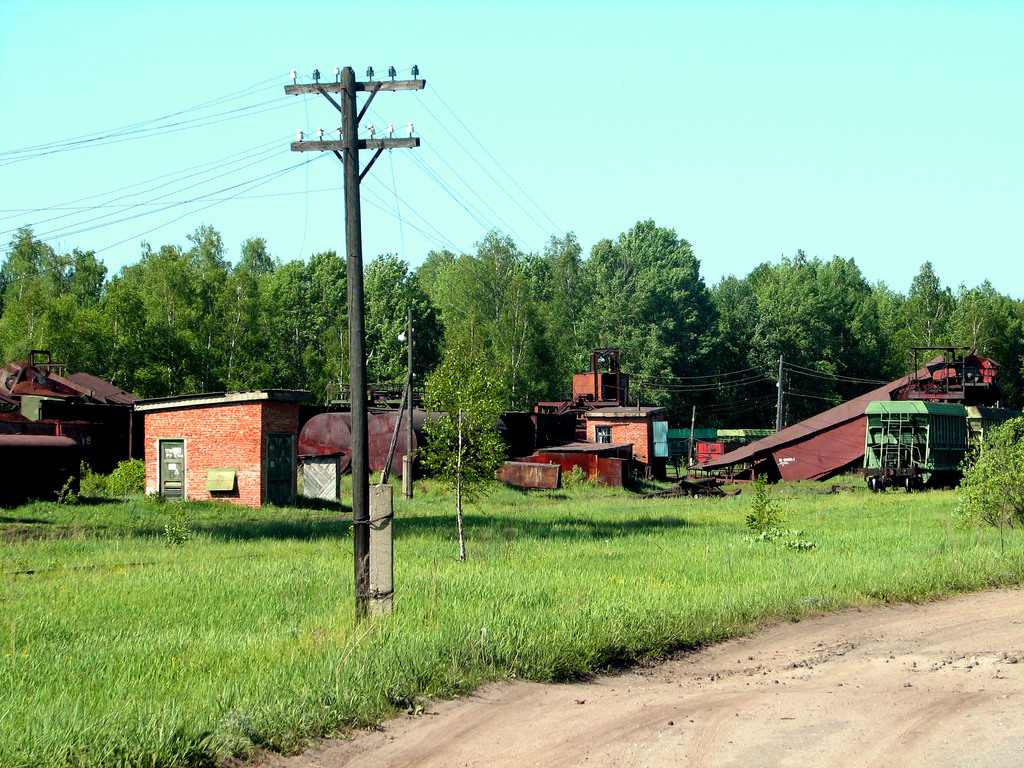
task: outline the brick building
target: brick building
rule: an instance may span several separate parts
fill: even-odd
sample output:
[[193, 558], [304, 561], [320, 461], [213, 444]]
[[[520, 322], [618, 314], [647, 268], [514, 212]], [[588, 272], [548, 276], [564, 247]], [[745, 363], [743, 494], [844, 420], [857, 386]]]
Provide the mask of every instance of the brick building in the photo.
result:
[[668, 447], [668, 425], [665, 408], [648, 406], [614, 406], [593, 409], [584, 413], [587, 440], [595, 443], [632, 444], [632, 457], [641, 473], [648, 476], [664, 478]]
[[147, 493], [159, 492], [168, 499], [220, 499], [243, 505], [292, 504], [296, 497], [297, 436], [299, 429], [299, 404], [309, 398], [309, 392], [290, 390], [257, 390], [244, 392], [213, 393], [138, 401], [134, 410], [144, 417], [146, 480]]

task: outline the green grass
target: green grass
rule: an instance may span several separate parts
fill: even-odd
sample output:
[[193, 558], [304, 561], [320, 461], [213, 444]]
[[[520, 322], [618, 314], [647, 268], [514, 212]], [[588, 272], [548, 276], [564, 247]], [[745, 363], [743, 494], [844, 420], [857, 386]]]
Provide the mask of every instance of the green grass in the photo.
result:
[[459, 695], [487, 679], [563, 680], [742, 633], [772, 619], [793, 619], [850, 605], [930, 599], [961, 591], [1020, 583], [1024, 575], [1024, 540], [1013, 530], [1002, 552], [996, 530], [963, 531], [950, 526], [955, 494], [821, 494], [822, 486], [788, 486], [773, 490], [788, 527], [817, 544], [809, 552], [744, 541], [750, 494], [722, 500], [637, 499], [624, 492], [585, 486], [564, 491], [529, 493], [499, 487], [467, 513], [468, 563], [458, 563], [451, 497], [431, 486], [425, 493], [420, 485], [411, 503], [396, 493], [395, 613], [360, 624], [354, 621], [349, 509], [340, 505], [252, 510], [216, 504], [187, 503], [194, 536], [181, 546], [168, 546], [164, 531], [173, 507], [144, 500], [67, 506], [39, 503], [0, 514], [0, 766], [165, 766], [210, 764], [225, 754], [247, 755], [256, 747], [294, 751], [310, 737], [375, 723], [425, 697]]

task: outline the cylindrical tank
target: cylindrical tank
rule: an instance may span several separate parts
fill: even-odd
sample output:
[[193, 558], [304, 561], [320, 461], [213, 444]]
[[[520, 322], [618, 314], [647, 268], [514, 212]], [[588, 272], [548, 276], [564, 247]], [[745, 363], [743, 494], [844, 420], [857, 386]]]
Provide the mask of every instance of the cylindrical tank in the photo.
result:
[[[306, 423], [299, 435], [299, 454], [303, 456], [321, 456], [331, 454], [341, 454], [340, 471], [344, 472], [351, 462], [352, 442], [351, 414], [347, 412], [330, 412], [315, 416]], [[389, 474], [401, 477], [407, 442], [406, 411], [370, 409], [367, 422], [368, 440], [368, 464], [370, 472], [380, 472], [384, 469], [396, 422], [400, 419], [398, 436]], [[428, 418], [427, 413], [418, 409], [413, 410], [413, 436], [412, 443], [414, 452], [424, 444], [423, 424]]]

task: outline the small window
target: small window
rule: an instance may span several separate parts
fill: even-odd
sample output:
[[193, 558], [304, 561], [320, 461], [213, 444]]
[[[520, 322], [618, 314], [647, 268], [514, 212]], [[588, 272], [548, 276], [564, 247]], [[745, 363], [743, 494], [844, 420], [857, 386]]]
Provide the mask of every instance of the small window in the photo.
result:
[[611, 426], [595, 426], [595, 441], [598, 443], [611, 443]]

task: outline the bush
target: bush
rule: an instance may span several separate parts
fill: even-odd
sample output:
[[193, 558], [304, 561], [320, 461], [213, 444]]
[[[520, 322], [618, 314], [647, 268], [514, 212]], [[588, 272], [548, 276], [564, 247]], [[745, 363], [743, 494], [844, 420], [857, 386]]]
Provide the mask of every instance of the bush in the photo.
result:
[[562, 472], [561, 481], [563, 487], [573, 487], [581, 485], [588, 481], [588, 474], [581, 466], [577, 465], [567, 472]]
[[995, 527], [1012, 526], [1015, 522], [1024, 523], [1024, 418], [1019, 417], [1010, 420], [992, 430], [986, 438], [972, 464], [966, 468], [959, 490], [960, 499], [956, 511], [964, 521], [970, 523], [985, 523]]
[[754, 494], [751, 504], [751, 510], [746, 519], [747, 528], [756, 535], [764, 534], [772, 529], [779, 528], [783, 520], [780, 509], [777, 503], [770, 500], [770, 492], [764, 475], [755, 476], [752, 483]]
[[83, 461], [81, 464], [80, 475], [80, 487], [79, 494], [83, 497], [104, 497], [107, 493], [107, 477], [101, 474], [95, 473], [87, 463]]
[[106, 491], [109, 496], [125, 497], [143, 492], [145, 485], [145, 463], [137, 458], [120, 462], [107, 478], [106, 485]]

